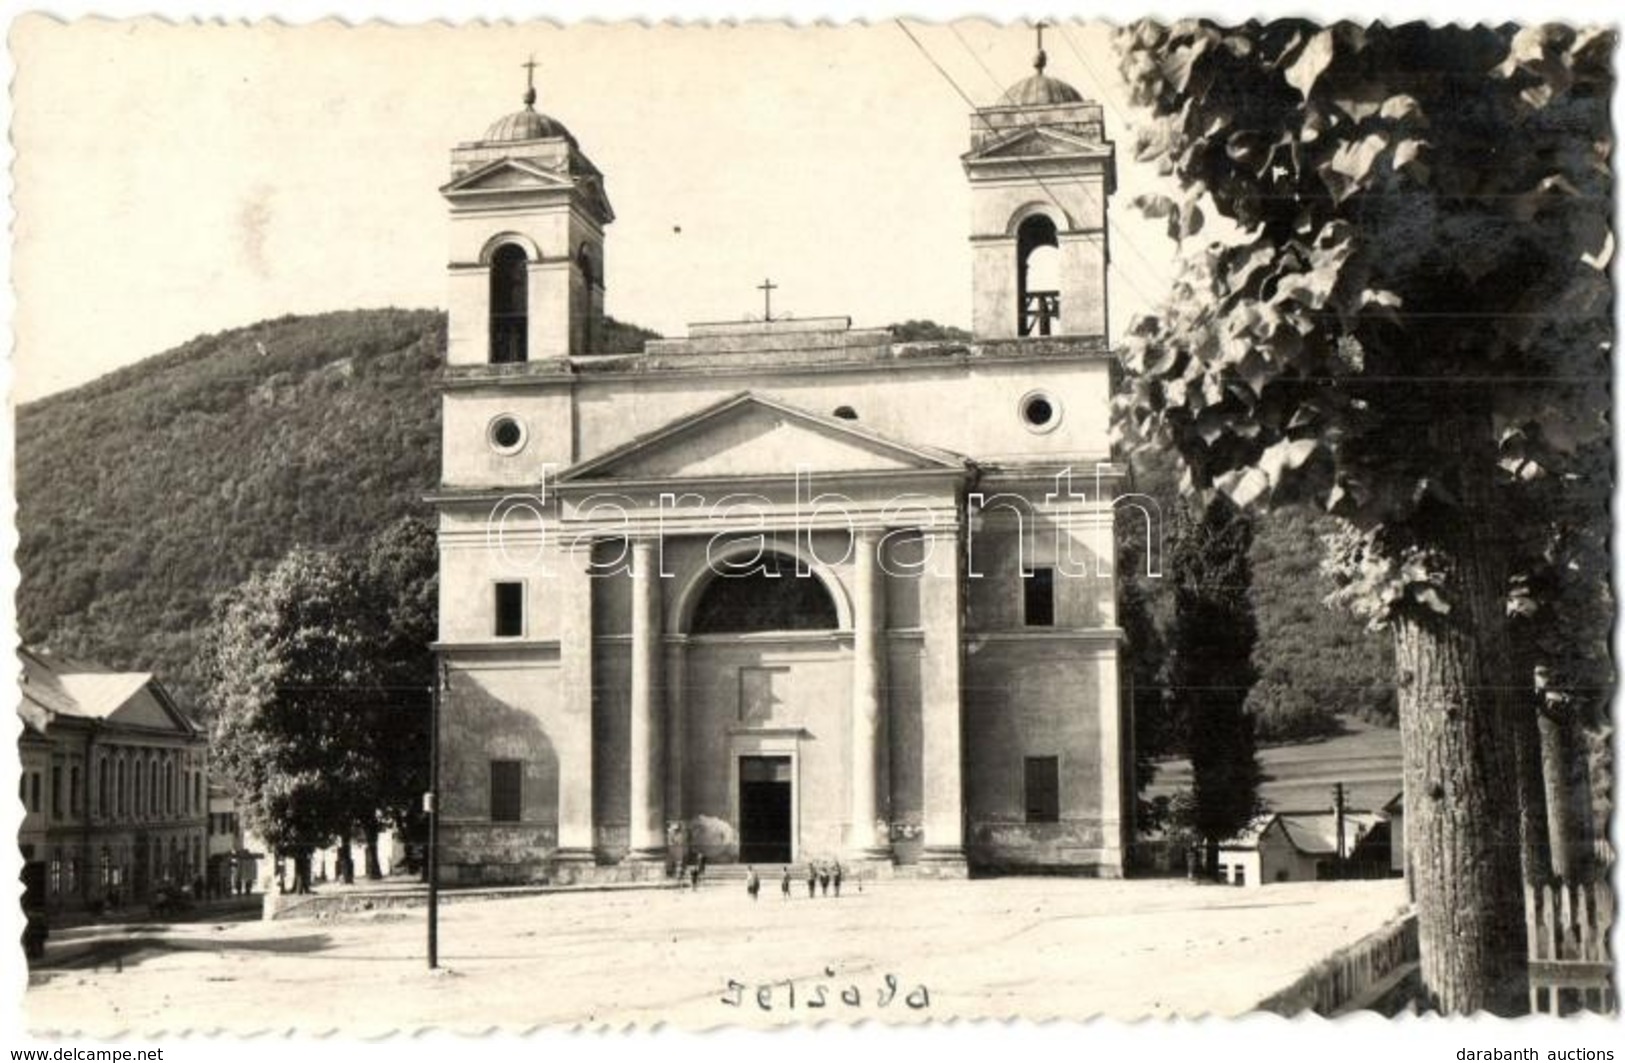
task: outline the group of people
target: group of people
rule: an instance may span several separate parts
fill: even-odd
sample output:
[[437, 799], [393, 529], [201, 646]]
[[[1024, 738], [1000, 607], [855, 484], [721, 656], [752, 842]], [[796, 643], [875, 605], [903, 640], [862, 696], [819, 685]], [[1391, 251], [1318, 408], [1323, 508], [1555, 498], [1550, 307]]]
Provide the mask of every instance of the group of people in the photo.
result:
[[[832, 884], [836, 898], [840, 896], [845, 871], [837, 859], [828, 863], [808, 862], [806, 872], [807, 895], [809, 899], [816, 897], [821, 889], [823, 895], [828, 897]], [[758, 900], [761, 886], [760, 877], [752, 866], [747, 866], [746, 885], [747, 893], [753, 901]], [[782, 867], [781, 886], [782, 899], [788, 901], [792, 894], [792, 884], [795, 879], [788, 865]]]

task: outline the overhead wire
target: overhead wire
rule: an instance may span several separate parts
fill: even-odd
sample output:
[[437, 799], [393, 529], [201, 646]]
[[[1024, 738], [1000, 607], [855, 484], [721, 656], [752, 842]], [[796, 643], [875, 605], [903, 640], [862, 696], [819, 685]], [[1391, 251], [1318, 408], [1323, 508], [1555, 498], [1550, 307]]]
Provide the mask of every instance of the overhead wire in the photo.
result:
[[[1079, 179], [1063, 179], [1059, 183], [1077, 185], [1100, 213], [1110, 231], [1116, 234], [1149, 275], [1160, 283], [1161, 275], [1140, 250], [1136, 241], [1130, 239], [1119, 224], [1095, 195], [1089, 184]], [[960, 33], [956, 24], [950, 22], [949, 27], [961, 45], [982, 70], [996, 90], [1000, 87], [1000, 82], [986, 64]], [[1149, 304], [1155, 305], [1158, 300], [1150, 298], [1134, 279], [1128, 269], [1122, 269], [1121, 276], [1138, 295]], [[1018, 160], [1031, 177], [1045, 190], [1057, 207], [1061, 205], [1045, 181], [1039, 177], [1024, 160]], [[1123, 120], [1119, 113], [1119, 122]]]

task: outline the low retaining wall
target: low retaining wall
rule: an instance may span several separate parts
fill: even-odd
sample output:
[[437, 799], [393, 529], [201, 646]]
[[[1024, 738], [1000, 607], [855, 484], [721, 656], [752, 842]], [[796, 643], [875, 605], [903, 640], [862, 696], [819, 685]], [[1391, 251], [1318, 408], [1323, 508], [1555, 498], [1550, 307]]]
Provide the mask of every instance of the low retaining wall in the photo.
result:
[[[427, 888], [351, 889], [326, 893], [290, 894], [266, 893], [261, 918], [268, 920], [303, 918], [331, 918], [344, 915], [426, 907], [428, 900]], [[601, 882], [554, 886], [523, 886], [449, 889], [442, 887], [439, 898], [441, 904], [528, 897], [548, 894], [594, 892], [635, 889], [675, 889], [675, 882], [655, 881], [651, 882]]]
[[1374, 1010], [1391, 1015], [1405, 1007], [1418, 971], [1419, 952], [1417, 922], [1414, 913], [1408, 913], [1375, 932], [1338, 951], [1319, 963], [1288, 987], [1259, 1003], [1256, 1009], [1290, 1017], [1308, 1009], [1327, 1017], [1359, 1010]]

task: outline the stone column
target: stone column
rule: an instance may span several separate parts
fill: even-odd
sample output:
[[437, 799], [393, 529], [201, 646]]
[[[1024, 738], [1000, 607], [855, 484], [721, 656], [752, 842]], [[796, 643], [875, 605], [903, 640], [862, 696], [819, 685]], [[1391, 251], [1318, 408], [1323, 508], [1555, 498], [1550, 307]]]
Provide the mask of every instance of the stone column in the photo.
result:
[[1125, 830], [1125, 804], [1133, 799], [1125, 790], [1123, 765], [1132, 763], [1124, 733], [1124, 709], [1119, 680], [1118, 642], [1114, 639], [1100, 651], [1097, 661], [1099, 717], [1102, 723], [1099, 745], [1101, 786], [1101, 842], [1099, 873], [1102, 877], [1122, 877], [1125, 871], [1125, 846], [1131, 841]]
[[560, 672], [562, 708], [559, 733], [554, 737], [559, 776], [557, 857], [562, 880], [574, 880], [581, 866], [594, 864], [593, 767], [593, 577], [590, 570], [591, 544], [585, 542], [566, 546], [558, 556], [558, 576], [537, 588], [542, 593], [556, 594], [560, 618]]
[[961, 736], [963, 611], [961, 573], [962, 536], [959, 527], [933, 533], [929, 541], [930, 555], [921, 579], [921, 624], [924, 634], [922, 686], [923, 861], [936, 864], [943, 874], [965, 874], [963, 838], [964, 807]]
[[650, 539], [633, 540], [631, 623], [632, 630], [630, 692], [629, 762], [630, 772], [629, 835], [629, 858], [664, 861], [665, 853], [660, 702], [659, 697], [661, 653], [661, 604], [658, 541]]
[[[684, 823], [686, 819], [683, 786], [686, 735], [684, 712], [686, 645], [682, 639], [674, 639], [666, 643], [665, 682], [666, 724], [664, 736], [666, 749], [665, 800], [664, 813], [668, 821]], [[681, 840], [686, 844], [686, 833]]]
[[862, 529], [855, 533], [856, 558], [853, 591], [853, 689], [851, 718], [850, 815], [846, 849], [852, 856], [869, 859], [884, 858], [890, 850], [887, 841], [877, 836], [879, 763], [883, 722], [886, 665], [884, 575], [879, 565], [878, 550], [883, 529]]

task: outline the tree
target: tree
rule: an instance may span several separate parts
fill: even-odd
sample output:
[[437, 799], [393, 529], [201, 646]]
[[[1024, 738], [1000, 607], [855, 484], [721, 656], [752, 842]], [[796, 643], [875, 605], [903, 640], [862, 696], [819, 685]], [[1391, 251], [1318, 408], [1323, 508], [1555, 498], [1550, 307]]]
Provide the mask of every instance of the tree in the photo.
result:
[[1256, 632], [1249, 595], [1251, 576], [1248, 555], [1252, 538], [1251, 521], [1223, 496], [1216, 496], [1200, 511], [1189, 509], [1182, 515], [1168, 567], [1174, 587], [1175, 613], [1168, 668], [1170, 698], [1181, 721], [1194, 776], [1190, 800], [1179, 804], [1181, 825], [1203, 843], [1205, 877], [1216, 878], [1219, 843], [1245, 829], [1260, 812], [1259, 785], [1262, 775], [1256, 754], [1252, 719], [1244, 707], [1255, 677], [1251, 661]]
[[[1610, 646], [1614, 613], [1610, 582], [1612, 451], [1604, 440], [1581, 447], [1571, 464], [1571, 473], [1563, 477], [1514, 475], [1508, 488], [1523, 531], [1513, 565], [1509, 628], [1513, 676], [1524, 681], [1522, 704], [1535, 716], [1539, 737], [1538, 775], [1544, 780], [1552, 873], [1568, 880], [1590, 875], [1593, 839], [1606, 831], [1608, 792], [1593, 775], [1591, 745], [1607, 727], [1613, 669]], [[1595, 796], [1601, 796], [1604, 813], [1594, 821]]]
[[896, 342], [969, 342], [972, 338], [971, 334], [964, 329], [953, 326], [943, 325], [929, 319], [910, 319], [904, 322], [888, 325]]
[[367, 842], [367, 876], [380, 877], [376, 840], [383, 825], [410, 832], [427, 782], [428, 708], [434, 665], [430, 646], [436, 634], [437, 560], [434, 528], [421, 518], [406, 517], [382, 531], [362, 551], [332, 555], [296, 548], [272, 569], [252, 577], [222, 600], [207, 653], [208, 703], [215, 715], [217, 756], [236, 784], [249, 821], [271, 846], [295, 856], [297, 888], [308, 888], [309, 853], [335, 839], [341, 841], [339, 875], [350, 882], [349, 840], [359, 833]]
[[213, 754], [234, 784], [246, 821], [277, 854], [288, 853], [295, 859], [295, 892], [309, 891], [311, 854], [348, 827], [354, 802], [357, 730], [351, 699], [359, 680], [362, 633], [354, 617], [358, 591], [354, 567], [332, 556], [296, 548], [271, 570], [255, 575], [222, 600], [206, 651], [207, 701], [214, 714]]
[[438, 556], [435, 527], [428, 519], [408, 515], [385, 529], [369, 543], [361, 563], [370, 623], [368, 652], [380, 697], [372, 707], [368, 738], [373, 762], [383, 768], [374, 784], [374, 814], [362, 822], [366, 840], [367, 878], [382, 877], [376, 850], [380, 825], [387, 825], [406, 835], [415, 833], [421, 819], [421, 797], [429, 789], [428, 761], [431, 689], [435, 679], [435, 657], [430, 647], [438, 635]]
[[[1178, 181], [1179, 195], [1142, 201], [1182, 242], [1182, 261], [1165, 312], [1133, 325], [1125, 359], [1133, 378], [1118, 423], [1133, 440], [1177, 449], [1192, 492], [1218, 490], [1244, 506], [1310, 500], [1349, 522], [1336, 550], [1342, 599], [1393, 633], [1397, 671], [1407, 813], [1425, 985], [1441, 1011], [1517, 1013], [1526, 1004], [1520, 854], [1530, 863], [1545, 825], [1539, 784], [1528, 773], [1535, 723], [1507, 699], [1505, 604], [1517, 519], [1509, 519], [1504, 460], [1519, 460], [1527, 479], [1568, 475], [1577, 450], [1608, 434], [1610, 123], [1612, 34], [1555, 27], [1319, 26], [1288, 21], [1225, 28], [1208, 22], [1138, 23], [1119, 32], [1120, 67], [1145, 118], [1135, 151]], [[1207, 248], [1189, 246], [1212, 211], [1232, 230]]]

